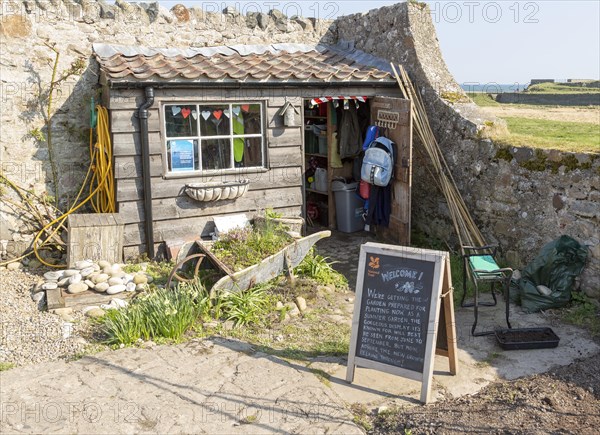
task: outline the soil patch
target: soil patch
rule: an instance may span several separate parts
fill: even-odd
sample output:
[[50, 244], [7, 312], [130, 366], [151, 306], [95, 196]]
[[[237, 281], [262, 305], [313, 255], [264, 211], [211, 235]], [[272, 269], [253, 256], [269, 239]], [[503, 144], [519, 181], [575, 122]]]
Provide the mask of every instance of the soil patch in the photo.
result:
[[473, 433], [508, 434], [576, 434], [595, 433], [600, 425], [600, 366], [598, 362], [599, 354], [542, 374], [529, 376], [512, 381], [492, 383], [473, 396], [467, 396], [456, 399], [440, 401], [428, 406], [399, 408], [384, 412], [373, 418], [373, 428], [369, 433], [378, 434], [400, 433], [425, 434], [456, 434]]

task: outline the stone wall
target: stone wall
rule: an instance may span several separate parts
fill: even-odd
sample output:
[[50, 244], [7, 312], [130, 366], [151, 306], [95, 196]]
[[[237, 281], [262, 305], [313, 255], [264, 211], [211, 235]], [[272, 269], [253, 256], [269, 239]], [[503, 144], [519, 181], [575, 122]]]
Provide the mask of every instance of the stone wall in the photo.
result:
[[[499, 243], [507, 263], [512, 267], [521, 268], [534, 257], [543, 245], [563, 234], [569, 235], [590, 247], [591, 258], [581, 279], [582, 288], [591, 296], [600, 299], [600, 156], [536, 150], [528, 148], [504, 148], [480, 136], [486, 121], [491, 121], [466, 96], [447, 69], [441, 54], [428, 8], [423, 4], [404, 3], [342, 18], [334, 24], [338, 39], [353, 40], [357, 48], [405, 66], [424, 98], [432, 126], [460, 191], [487, 241]], [[432, 236], [452, 241], [454, 237], [445, 200], [435, 187], [426, 168], [427, 162], [419, 156], [419, 143], [414, 144], [412, 225]]]
[[[113, 6], [103, 1], [81, 0], [0, 0], [0, 158], [3, 174], [21, 186], [52, 195], [54, 190], [47, 143], [33, 136], [46, 135], [45, 120], [47, 103], [44, 97], [49, 87], [56, 55], [51, 46], [60, 54], [56, 78], [60, 78], [78, 58], [83, 60], [83, 70], [63, 81], [54, 93], [51, 115], [53, 154], [57, 166], [60, 202], [63, 208], [72, 201], [83, 180], [89, 161], [88, 147], [90, 98], [98, 94], [98, 66], [92, 58], [92, 43], [97, 42], [155, 47], [194, 47], [243, 44], [332, 42], [333, 36], [329, 31], [330, 21], [295, 17], [291, 20], [275, 9], [266, 13], [250, 12], [244, 16], [231, 7], [220, 13], [208, 13], [200, 9], [178, 5], [168, 10], [156, 3], [138, 5], [117, 0]], [[16, 254], [28, 247], [33, 235], [24, 230], [23, 222], [3, 203], [0, 207], [0, 240], [8, 240], [7, 252]]]

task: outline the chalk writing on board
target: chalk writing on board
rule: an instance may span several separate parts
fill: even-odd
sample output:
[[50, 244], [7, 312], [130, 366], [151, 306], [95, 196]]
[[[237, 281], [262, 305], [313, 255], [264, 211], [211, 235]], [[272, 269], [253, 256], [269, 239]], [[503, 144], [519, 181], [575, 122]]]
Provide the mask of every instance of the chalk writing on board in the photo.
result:
[[370, 255], [367, 271], [364, 278], [357, 346], [357, 356], [415, 371], [423, 371], [425, 351], [433, 277], [434, 263], [425, 261], [380, 255]]

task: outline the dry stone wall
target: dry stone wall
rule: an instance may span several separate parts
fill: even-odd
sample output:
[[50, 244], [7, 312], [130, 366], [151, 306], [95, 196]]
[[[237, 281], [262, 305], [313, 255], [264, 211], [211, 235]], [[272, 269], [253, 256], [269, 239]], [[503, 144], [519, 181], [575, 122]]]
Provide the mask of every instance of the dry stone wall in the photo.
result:
[[[499, 121], [487, 118], [466, 96], [447, 69], [440, 51], [428, 8], [423, 4], [405, 3], [343, 18], [335, 22], [338, 39], [354, 41], [357, 48], [405, 66], [424, 98], [432, 126], [459, 188], [469, 208], [488, 241], [498, 243], [508, 264], [515, 268], [521, 268], [533, 259], [543, 245], [564, 233], [589, 246], [590, 258], [581, 280], [581, 288], [590, 296], [600, 300], [600, 154], [579, 154], [501, 146], [481, 137], [486, 123]], [[453, 240], [453, 233], [445, 200], [435, 188], [426, 167], [427, 163], [418, 152], [420, 145], [416, 142], [413, 164], [412, 224], [428, 234], [446, 240]]]
[[[97, 42], [155, 47], [194, 47], [241, 44], [333, 42], [333, 35], [329, 30], [332, 21], [296, 17], [290, 18], [275, 10], [261, 12], [253, 10], [242, 16], [235, 8], [228, 8], [222, 13], [214, 13], [198, 8], [176, 5], [169, 11], [157, 3], [136, 4], [118, 0], [113, 5], [103, 1], [83, 0], [2, 0], [0, 12], [0, 157], [3, 174], [21, 186], [52, 195], [54, 190], [47, 143], [43, 140], [47, 133], [46, 123], [47, 99], [56, 54], [53, 48], [60, 54], [55, 80], [62, 77], [79, 58], [83, 60], [82, 71], [63, 80], [54, 92], [50, 116], [52, 131], [53, 156], [58, 168], [59, 202], [63, 208], [70, 204], [82, 182], [89, 163], [88, 141], [91, 97], [98, 99], [98, 65], [92, 58], [92, 43]], [[8, 241], [6, 253], [16, 253], [28, 247], [32, 238], [17, 215], [3, 203], [0, 224], [0, 240]]]

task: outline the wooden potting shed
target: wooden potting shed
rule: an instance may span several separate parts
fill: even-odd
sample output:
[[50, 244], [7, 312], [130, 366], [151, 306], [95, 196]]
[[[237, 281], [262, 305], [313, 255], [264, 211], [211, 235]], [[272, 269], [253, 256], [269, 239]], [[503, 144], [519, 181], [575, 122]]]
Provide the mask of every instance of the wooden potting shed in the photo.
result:
[[[246, 213], [248, 217], [269, 207], [287, 216], [307, 216], [307, 209], [315, 204], [321, 213], [312, 223], [336, 229], [335, 201], [330, 182], [337, 177], [351, 178], [353, 173], [352, 158], [337, 164], [336, 133], [340, 111], [356, 108], [362, 128], [377, 123], [385, 127], [385, 134], [396, 143], [398, 153], [393, 183], [392, 208], [389, 227], [382, 232], [391, 243], [408, 244], [410, 235], [410, 196], [412, 147], [410, 101], [403, 99], [387, 62], [347, 46], [284, 44], [173, 49], [160, 49], [102, 44], [93, 44], [95, 56], [100, 65], [103, 104], [109, 109], [114, 156], [117, 211], [124, 224], [124, 256], [155, 252], [163, 241], [208, 237], [214, 230], [214, 217]], [[317, 187], [307, 173], [316, 167], [325, 170], [327, 183]], [[317, 127], [323, 130], [319, 140], [314, 137]]]

